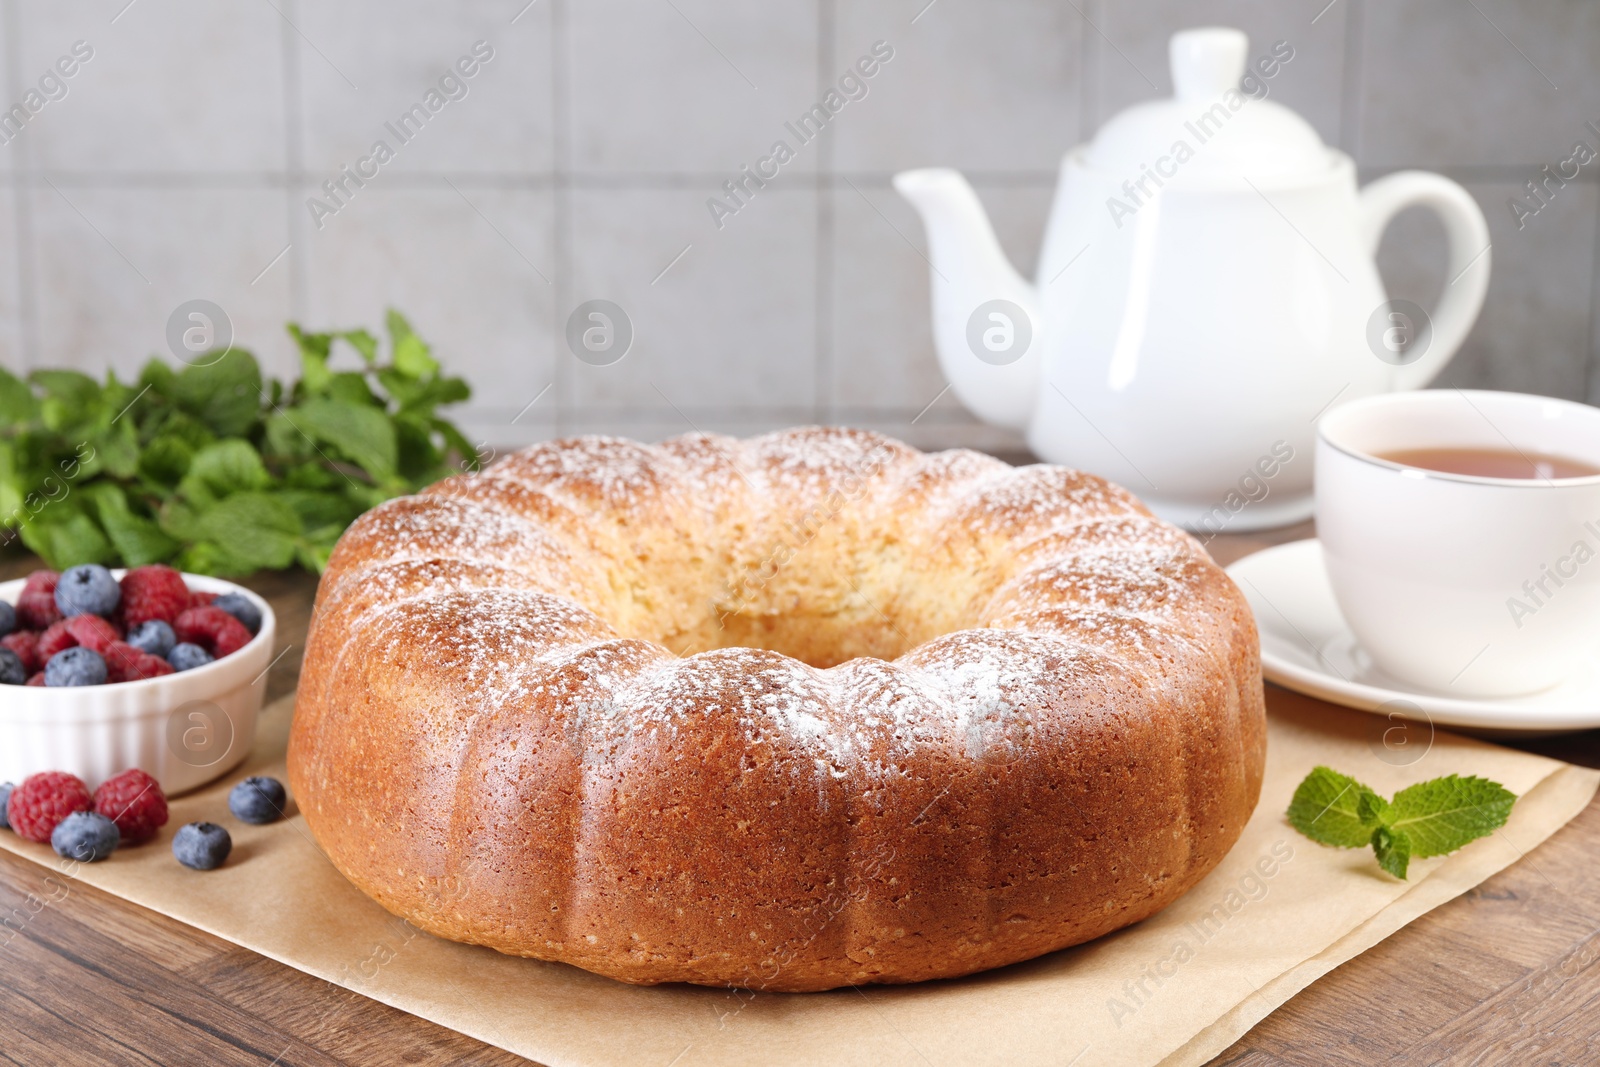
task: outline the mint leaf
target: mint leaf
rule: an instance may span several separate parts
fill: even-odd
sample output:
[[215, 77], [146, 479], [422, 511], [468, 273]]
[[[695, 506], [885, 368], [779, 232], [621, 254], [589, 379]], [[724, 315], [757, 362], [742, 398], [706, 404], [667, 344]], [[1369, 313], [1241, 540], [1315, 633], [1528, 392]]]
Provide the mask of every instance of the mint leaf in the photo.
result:
[[[161, 530], [180, 542], [186, 543], [198, 541], [203, 537], [203, 531], [200, 521], [200, 514], [197, 509], [180, 499], [170, 499], [162, 506], [157, 515], [158, 524]], [[210, 571], [199, 571], [196, 573], [214, 573]], [[187, 567], [183, 567], [179, 569], [194, 569]]]
[[179, 543], [162, 531], [155, 521], [135, 514], [131, 509], [123, 491], [113, 483], [100, 483], [85, 490], [85, 495], [92, 502], [105, 534], [126, 565], [132, 567], [168, 560], [177, 552]]
[[139, 390], [147, 387], [159, 397], [167, 398], [173, 395], [176, 372], [167, 364], [156, 358], [151, 358], [145, 364], [135, 385]]
[[300, 385], [305, 395], [318, 395], [325, 393], [331, 380], [331, 373], [328, 366], [332, 337], [328, 334], [307, 334], [297, 323], [290, 323], [287, 328], [291, 336], [296, 342], [301, 354], [302, 377]]
[[1364, 826], [1371, 826], [1377, 824], [1388, 824], [1391, 812], [1391, 805], [1379, 795], [1369, 790], [1364, 789], [1358, 799], [1357, 812], [1359, 818]]
[[386, 406], [373, 390], [365, 374], [360, 372], [338, 372], [333, 375], [327, 395], [332, 399], [359, 406], [382, 408]]
[[1451, 775], [1410, 786], [1395, 795], [1390, 825], [1410, 837], [1413, 855], [1423, 858], [1452, 852], [1504, 825], [1517, 797], [1497, 783], [1482, 778]]
[[133, 420], [124, 418], [111, 425], [104, 433], [95, 438], [93, 444], [105, 470], [119, 478], [131, 478], [137, 470], [140, 450]]
[[438, 372], [440, 366], [432, 356], [429, 348], [414, 332], [408, 321], [397, 311], [390, 309], [386, 316], [386, 324], [391, 337], [393, 349], [392, 360], [395, 369], [406, 377], [417, 379], [430, 377]]
[[1371, 839], [1372, 825], [1360, 815], [1363, 798], [1377, 797], [1370, 788], [1325, 766], [1317, 766], [1296, 789], [1286, 814], [1291, 824], [1303, 834], [1320, 843], [1336, 847], [1357, 848], [1366, 846]]
[[432, 420], [435, 428], [444, 439], [448, 448], [456, 453], [458, 461], [467, 464], [464, 469], [475, 471], [480, 469], [483, 457], [479, 453], [477, 448], [451, 423], [446, 420], [436, 417]]
[[340, 332], [337, 336], [345, 341], [355, 348], [365, 364], [374, 364], [377, 357], [378, 339], [364, 328]]
[[398, 463], [398, 447], [395, 431], [389, 416], [379, 409], [345, 401], [319, 397], [309, 399], [286, 414], [291, 424], [323, 446], [329, 447], [379, 481], [394, 478]]
[[174, 377], [171, 387], [172, 396], [179, 406], [199, 420], [220, 437], [233, 437], [245, 434], [259, 421], [263, 383], [259, 366], [252, 354], [241, 349], [230, 349], [223, 353], [206, 356], [207, 362], [187, 366]]
[[377, 380], [397, 403], [402, 411], [428, 415], [437, 407], [462, 401], [470, 398], [470, 389], [463, 379], [450, 377], [437, 377], [419, 381], [408, 377], [389, 367], [376, 371]]
[[200, 514], [196, 528], [202, 540], [216, 545], [221, 551], [221, 565], [231, 573], [244, 574], [260, 569], [283, 569], [293, 561], [301, 526], [299, 518], [289, 505], [266, 493], [247, 492], [231, 495]]
[[334, 539], [364, 510], [339, 493], [314, 490], [286, 489], [273, 494], [295, 512], [307, 537], [313, 539], [331, 534]]
[[220, 545], [206, 541], [197, 541], [185, 547], [173, 565], [179, 570], [188, 572], [224, 576], [237, 576], [250, 573], [249, 569], [241, 567]]
[[14, 521], [13, 514], [22, 506], [24, 498], [23, 487], [19, 478], [15, 448], [10, 442], [0, 439], [0, 528]]
[[0, 366], [0, 427], [10, 426], [32, 422], [39, 414], [38, 404], [29, 385], [17, 378]]
[[61, 570], [84, 563], [104, 563], [114, 558], [114, 548], [92, 519], [80, 512], [65, 512], [62, 504], [56, 503], [44, 509], [38, 518], [23, 525], [19, 532], [25, 545], [45, 560], [52, 569]]
[[190, 468], [195, 452], [189, 444], [177, 436], [164, 436], [153, 440], [140, 454], [137, 472], [139, 476], [162, 487], [175, 488]]
[[194, 455], [184, 476], [179, 484], [179, 494], [202, 508], [235, 492], [263, 489], [271, 484], [271, 477], [257, 452], [246, 440], [230, 439], [208, 445]]
[[1319, 765], [1299, 784], [1286, 814], [1293, 827], [1322, 844], [1340, 847], [1371, 845], [1382, 868], [1399, 879], [1405, 880], [1410, 859], [1448, 854], [1504, 825], [1517, 798], [1497, 783], [1482, 778], [1451, 775], [1411, 785], [1388, 801], [1354, 779]]
[[[301, 357], [301, 378], [291, 384], [264, 378], [254, 356], [240, 348], [212, 353], [193, 366], [150, 359], [131, 383], [109, 372], [102, 381], [68, 368], [44, 368], [22, 377], [0, 368], [0, 539], [8, 544], [20, 538], [55, 567], [93, 560], [113, 565], [167, 560], [200, 573], [230, 573], [296, 564], [320, 569], [342, 531], [363, 510], [448, 474], [451, 449], [470, 451], [459, 431], [436, 410], [470, 395], [463, 380], [444, 376], [427, 345], [398, 312], [389, 314], [385, 341], [362, 328], [315, 333], [289, 326]], [[357, 365], [355, 370], [335, 371], [331, 361]]]
[[327, 566], [337, 539], [335, 538], [303, 544], [297, 549], [296, 557], [301, 566], [320, 574]]
[[1408, 866], [1412, 853], [1412, 842], [1404, 831], [1394, 830], [1384, 826], [1379, 826], [1373, 831], [1371, 843], [1381, 868], [1400, 880], [1406, 880]]
[[43, 369], [30, 373], [29, 380], [45, 393], [39, 407], [43, 423], [47, 428], [65, 436], [81, 438], [93, 429], [101, 417], [103, 400], [100, 386], [95, 380], [78, 371]]

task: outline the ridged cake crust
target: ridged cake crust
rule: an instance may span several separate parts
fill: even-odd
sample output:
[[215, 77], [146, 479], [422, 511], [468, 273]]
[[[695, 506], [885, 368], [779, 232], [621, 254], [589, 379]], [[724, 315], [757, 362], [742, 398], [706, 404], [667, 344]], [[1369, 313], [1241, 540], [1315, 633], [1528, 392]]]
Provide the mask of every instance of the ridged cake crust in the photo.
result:
[[1080, 943], [1152, 915], [1197, 883], [1233, 845], [1258, 799], [1266, 748], [1256, 626], [1240, 593], [1195, 541], [1104, 480], [1056, 466], [1015, 467], [963, 450], [928, 455], [869, 432], [811, 428], [743, 440], [693, 434], [653, 446], [595, 436], [543, 444], [372, 510], [341, 538], [320, 586], [291, 738], [290, 781], [312, 833], [340, 871], [386, 908], [434, 934], [640, 983], [683, 982], [795, 991], [965, 975]]

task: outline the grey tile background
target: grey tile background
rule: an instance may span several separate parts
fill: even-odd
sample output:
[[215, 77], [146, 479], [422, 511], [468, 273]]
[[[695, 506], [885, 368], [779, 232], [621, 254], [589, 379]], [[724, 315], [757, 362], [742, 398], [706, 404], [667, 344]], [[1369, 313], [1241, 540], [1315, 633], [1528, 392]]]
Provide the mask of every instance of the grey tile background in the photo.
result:
[[[1496, 264], [1484, 315], [1443, 381], [1600, 401], [1596, 263], [1600, 250], [1600, 164], [1591, 165], [1519, 229], [1506, 201], [1600, 123], [1600, 7], [1586, 0], [800, 0], [758, 6], [718, 0], [246, 0], [0, 0], [0, 93], [9, 108], [79, 39], [95, 55], [0, 154], [0, 362], [14, 369], [60, 364], [129, 370], [164, 348], [165, 319], [180, 302], [202, 296], [227, 308], [241, 338], [280, 376], [296, 369], [282, 323], [292, 318], [317, 328], [379, 323], [385, 305], [399, 306], [478, 391], [459, 416], [476, 439], [511, 445], [559, 433], [605, 431], [653, 439], [693, 427], [747, 433], [810, 420], [869, 425], [923, 444], [1013, 448], [1017, 437], [978, 424], [948, 395], [931, 351], [923, 230], [888, 182], [899, 168], [947, 163], [969, 173], [1019, 269], [1032, 273], [1060, 155], [1123, 106], [1169, 91], [1165, 39], [1186, 25], [1236, 24], [1259, 50], [1282, 38], [1296, 50], [1270, 91], [1358, 161], [1363, 182], [1407, 166], [1438, 170], [1466, 184], [1489, 216]], [[879, 39], [895, 54], [838, 117], [719, 230], [705, 201], [781, 137]], [[315, 226], [306, 202], [342, 166], [355, 161], [479, 39], [495, 56], [335, 215]], [[1379, 263], [1392, 292], [1430, 304], [1443, 284], [1443, 237], [1431, 217], [1407, 213], [1385, 235]], [[637, 329], [629, 356], [608, 368], [578, 362], [563, 341], [567, 314], [593, 297], [622, 303]]]

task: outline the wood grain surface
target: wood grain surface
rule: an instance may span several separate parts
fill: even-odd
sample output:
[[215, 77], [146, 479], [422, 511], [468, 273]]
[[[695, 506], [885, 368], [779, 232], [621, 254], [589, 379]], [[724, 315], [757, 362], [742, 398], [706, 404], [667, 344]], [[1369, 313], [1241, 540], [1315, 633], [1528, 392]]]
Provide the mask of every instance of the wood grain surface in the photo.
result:
[[[50, 871], [0, 853], [0, 917], [24, 907], [29, 896], [50, 902], [13, 935], [0, 927], [0, 1062], [27, 1065], [255, 1065], [524, 1064], [528, 1061], [342, 989], [85, 886], [72, 884], [65, 896]], [[1586, 1065], [1600, 1063], [1600, 879], [1591, 874], [1600, 848], [1600, 805], [1596, 803], [1536, 851], [1467, 894], [1430, 913], [1301, 992], [1213, 1062], [1231, 1067], [1301, 1065], [1448, 1064]], [[278, 615], [279, 658], [269, 674], [268, 700], [294, 691], [315, 582], [303, 573], [261, 575], [246, 583], [270, 601]], [[1209, 547], [1223, 564], [1275, 543], [1311, 536], [1310, 524], [1260, 534], [1217, 537]], [[1600, 767], [1600, 731], [1520, 746], [1571, 762]], [[21, 576], [38, 563], [12, 556], [0, 563], [0, 579]]]

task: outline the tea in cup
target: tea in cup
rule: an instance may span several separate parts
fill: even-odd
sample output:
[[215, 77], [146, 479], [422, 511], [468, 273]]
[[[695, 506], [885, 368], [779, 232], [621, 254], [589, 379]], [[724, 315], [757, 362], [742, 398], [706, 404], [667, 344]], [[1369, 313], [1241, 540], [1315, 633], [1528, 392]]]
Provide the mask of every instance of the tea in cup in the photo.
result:
[[1531, 395], [1484, 391], [1432, 390], [1369, 397], [1333, 408], [1319, 423], [1315, 459], [1316, 521], [1328, 575], [1342, 614], [1365, 651], [1381, 671], [1407, 684], [1461, 697], [1501, 697], [1536, 692], [1559, 684], [1600, 655], [1600, 410], [1582, 404]]

